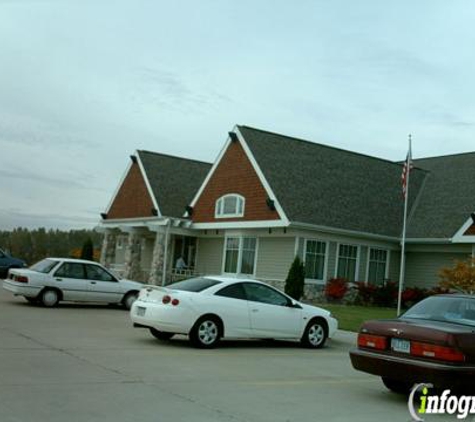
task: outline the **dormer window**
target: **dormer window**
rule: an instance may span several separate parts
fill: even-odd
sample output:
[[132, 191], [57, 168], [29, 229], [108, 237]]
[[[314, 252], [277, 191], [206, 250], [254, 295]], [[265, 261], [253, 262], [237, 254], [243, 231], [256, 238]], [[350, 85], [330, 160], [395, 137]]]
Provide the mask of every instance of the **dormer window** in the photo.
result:
[[245, 198], [237, 194], [229, 194], [221, 197], [216, 201], [215, 218], [220, 218], [243, 217], [244, 215]]

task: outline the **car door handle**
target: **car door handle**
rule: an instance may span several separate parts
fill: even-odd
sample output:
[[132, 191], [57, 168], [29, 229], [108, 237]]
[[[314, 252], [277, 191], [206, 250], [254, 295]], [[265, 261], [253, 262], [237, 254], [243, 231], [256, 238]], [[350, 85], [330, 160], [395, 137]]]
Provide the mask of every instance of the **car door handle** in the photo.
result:
[[96, 284], [96, 281], [91, 281], [90, 285], [91, 284]]
[[56, 278], [56, 281], [61, 281], [64, 279], [60, 278]]
[[252, 309], [253, 314], [254, 313], [259, 312], [259, 310], [257, 309]]

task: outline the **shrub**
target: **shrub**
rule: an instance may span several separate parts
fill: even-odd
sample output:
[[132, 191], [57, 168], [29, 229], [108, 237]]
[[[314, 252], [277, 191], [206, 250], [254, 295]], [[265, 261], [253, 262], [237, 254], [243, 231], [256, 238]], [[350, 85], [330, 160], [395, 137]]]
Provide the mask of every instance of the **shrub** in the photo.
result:
[[80, 258], [82, 259], [89, 260], [93, 260], [94, 258], [94, 252], [93, 243], [91, 238], [88, 238], [84, 243], [81, 252]]
[[445, 289], [452, 289], [466, 293], [475, 294], [475, 258], [471, 258], [464, 261], [456, 260], [453, 267], [444, 268], [440, 271], [439, 275], [441, 279], [439, 286]]
[[373, 284], [362, 282], [358, 282], [354, 284], [356, 284], [358, 292], [357, 298], [356, 300], [358, 304], [365, 305], [369, 305], [373, 303], [374, 298], [374, 294], [377, 288], [378, 287]]
[[403, 290], [401, 298], [402, 307], [407, 308], [411, 306], [429, 296], [429, 291], [426, 289], [415, 287], [408, 287]]
[[373, 297], [373, 303], [377, 306], [387, 307], [391, 307], [395, 305], [397, 300], [398, 291], [398, 287], [396, 283], [390, 281], [378, 286], [377, 286], [374, 292]]
[[341, 300], [344, 296], [348, 289], [348, 283], [346, 279], [342, 278], [331, 278], [327, 283], [325, 287], [325, 295], [328, 300]]
[[289, 270], [289, 272], [285, 282], [285, 293], [292, 297], [292, 298], [296, 300], [300, 300], [303, 295], [304, 290], [305, 276], [305, 271], [304, 266], [302, 262], [298, 256], [296, 256]]

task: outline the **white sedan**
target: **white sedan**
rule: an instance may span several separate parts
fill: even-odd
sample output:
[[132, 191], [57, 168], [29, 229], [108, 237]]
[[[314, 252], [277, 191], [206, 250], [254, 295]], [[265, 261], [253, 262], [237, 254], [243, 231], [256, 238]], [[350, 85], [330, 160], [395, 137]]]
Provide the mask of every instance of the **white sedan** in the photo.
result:
[[61, 301], [88, 302], [94, 302], [116, 304], [121, 304], [130, 309], [138, 294], [143, 284], [135, 281], [123, 280], [117, 278], [105, 268], [97, 263], [92, 261], [74, 259], [54, 258], [47, 258], [26, 269], [9, 269], [8, 278], [4, 280], [3, 287], [17, 296], [24, 296], [30, 303], [40, 303], [47, 307], [54, 307]]
[[135, 327], [149, 328], [151, 334], [160, 340], [168, 340], [175, 334], [186, 334], [195, 347], [210, 348], [215, 346], [221, 338], [242, 338], [299, 340], [305, 347], [320, 348], [324, 346], [326, 339], [333, 336], [339, 324], [326, 310], [298, 302], [276, 289], [264, 283], [254, 280], [208, 276], [185, 280], [165, 287], [149, 286], [142, 289], [130, 312], [131, 318]]

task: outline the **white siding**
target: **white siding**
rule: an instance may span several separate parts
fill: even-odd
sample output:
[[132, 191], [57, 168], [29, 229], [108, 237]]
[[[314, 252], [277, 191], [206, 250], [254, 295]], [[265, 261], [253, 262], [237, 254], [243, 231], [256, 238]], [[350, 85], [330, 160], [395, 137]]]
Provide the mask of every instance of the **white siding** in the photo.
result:
[[464, 260], [468, 258], [470, 254], [459, 253], [437, 252], [409, 252], [406, 256], [406, 265], [405, 286], [429, 287], [427, 288], [434, 287], [440, 280], [438, 275], [440, 270], [444, 267], [452, 267], [455, 259], [460, 260]]
[[398, 251], [391, 250], [389, 256], [389, 264], [388, 279], [391, 281], [395, 282], [399, 282], [400, 272], [400, 259], [401, 253]]
[[224, 242], [224, 238], [199, 238], [198, 243], [198, 247], [196, 261], [196, 272], [202, 274], [222, 274], [222, 261]]
[[295, 257], [295, 238], [291, 237], [285, 238], [267, 238], [261, 237], [259, 240], [258, 249], [256, 278], [264, 280], [285, 280], [291, 265]]

